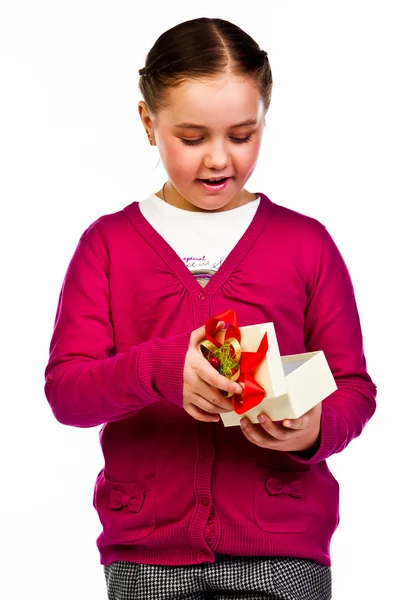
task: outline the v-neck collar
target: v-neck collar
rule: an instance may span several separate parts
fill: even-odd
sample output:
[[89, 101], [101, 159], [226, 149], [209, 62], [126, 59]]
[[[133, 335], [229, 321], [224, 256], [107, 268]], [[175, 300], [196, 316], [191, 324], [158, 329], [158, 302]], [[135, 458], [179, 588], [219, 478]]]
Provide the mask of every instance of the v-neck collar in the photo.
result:
[[[257, 192], [260, 202], [252, 220], [242, 236], [205, 287], [201, 286], [175, 251], [154, 228], [143, 215], [139, 207], [139, 202], [134, 202], [123, 209], [133, 226], [148, 244], [152, 246], [173, 271], [187, 289], [194, 295], [205, 294], [210, 296], [218, 290], [247, 253], [266, 226], [273, 208], [273, 204], [265, 194]], [[222, 231], [220, 235], [225, 235], [227, 231]]]

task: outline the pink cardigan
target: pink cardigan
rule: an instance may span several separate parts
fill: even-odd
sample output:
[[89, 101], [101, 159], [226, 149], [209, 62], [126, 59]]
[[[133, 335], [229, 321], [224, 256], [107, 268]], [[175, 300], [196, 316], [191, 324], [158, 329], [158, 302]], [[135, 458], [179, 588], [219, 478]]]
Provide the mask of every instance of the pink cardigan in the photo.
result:
[[[181, 565], [213, 561], [216, 554], [305, 557], [329, 566], [329, 542], [338, 523], [338, 485], [328, 468], [326, 458], [344, 449], [361, 431], [375, 410], [376, 388], [366, 369], [359, 318], [350, 277], [341, 255], [325, 227], [315, 220], [273, 203], [262, 193], [260, 204], [252, 223], [206, 287], [202, 288], [175, 252], [144, 218], [136, 201], [119, 212], [100, 217], [84, 232], [69, 265], [61, 291], [46, 371], [45, 393], [56, 418], [67, 426], [88, 427], [104, 424], [99, 435], [105, 461], [95, 483], [94, 501], [103, 529], [97, 540], [102, 565], [118, 560], [169, 565]], [[238, 427], [224, 428], [223, 423], [207, 424], [194, 420], [182, 409], [182, 373], [190, 332], [226, 309], [236, 310], [240, 326], [273, 321], [282, 355], [323, 349], [339, 388], [323, 402], [320, 445], [312, 456], [262, 449], [248, 442]]]

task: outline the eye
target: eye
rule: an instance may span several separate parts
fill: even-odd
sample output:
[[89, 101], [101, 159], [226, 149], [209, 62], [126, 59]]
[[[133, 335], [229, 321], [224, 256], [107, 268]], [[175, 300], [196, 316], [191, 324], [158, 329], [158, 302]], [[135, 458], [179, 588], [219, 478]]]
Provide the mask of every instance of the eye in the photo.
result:
[[[180, 137], [181, 142], [186, 145], [196, 145], [200, 144], [203, 140], [205, 138], [201, 138], [196, 140], [189, 140], [181, 138]], [[242, 138], [232, 137], [230, 138], [234, 143], [239, 144], [246, 143], [250, 141], [251, 140], [251, 136], [246, 136], [248, 137]]]
[[180, 137], [181, 142], [186, 145], [195, 145], [199, 144], [202, 140], [202, 138], [197, 140], [188, 140], [181, 138]]
[[251, 140], [251, 136], [248, 136], [244, 138], [230, 138], [236, 143], [246, 143], [250, 141]]

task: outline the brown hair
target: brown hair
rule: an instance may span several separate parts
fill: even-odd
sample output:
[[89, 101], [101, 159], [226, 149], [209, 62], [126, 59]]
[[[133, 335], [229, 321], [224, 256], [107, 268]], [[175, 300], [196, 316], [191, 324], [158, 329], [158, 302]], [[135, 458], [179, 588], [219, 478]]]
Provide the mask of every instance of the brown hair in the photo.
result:
[[252, 38], [239, 27], [225, 20], [205, 17], [183, 22], [166, 31], [158, 38], [146, 57], [145, 67], [139, 70], [140, 77], [139, 88], [150, 111], [154, 116], [165, 105], [168, 88], [176, 87], [185, 80], [197, 78], [211, 78], [229, 71], [236, 75], [251, 76], [258, 85], [264, 106], [266, 112], [271, 101], [272, 84], [272, 74], [267, 55]]

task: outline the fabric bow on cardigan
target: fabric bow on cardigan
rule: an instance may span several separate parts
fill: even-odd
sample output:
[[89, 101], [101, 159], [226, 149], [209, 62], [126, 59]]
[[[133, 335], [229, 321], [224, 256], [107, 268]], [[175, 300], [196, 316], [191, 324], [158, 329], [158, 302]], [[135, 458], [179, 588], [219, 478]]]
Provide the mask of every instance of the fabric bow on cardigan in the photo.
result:
[[135, 513], [140, 511], [142, 507], [144, 498], [143, 492], [131, 496], [128, 494], [126, 494], [118, 490], [112, 490], [110, 494], [110, 509], [114, 510], [118, 510], [124, 507], [128, 508], [130, 511]]
[[303, 493], [301, 487], [301, 480], [296, 480], [289, 482], [284, 482], [274, 477], [270, 477], [266, 480], [265, 487], [267, 491], [270, 495], [277, 495], [284, 494], [289, 495], [296, 498], [303, 498]]

